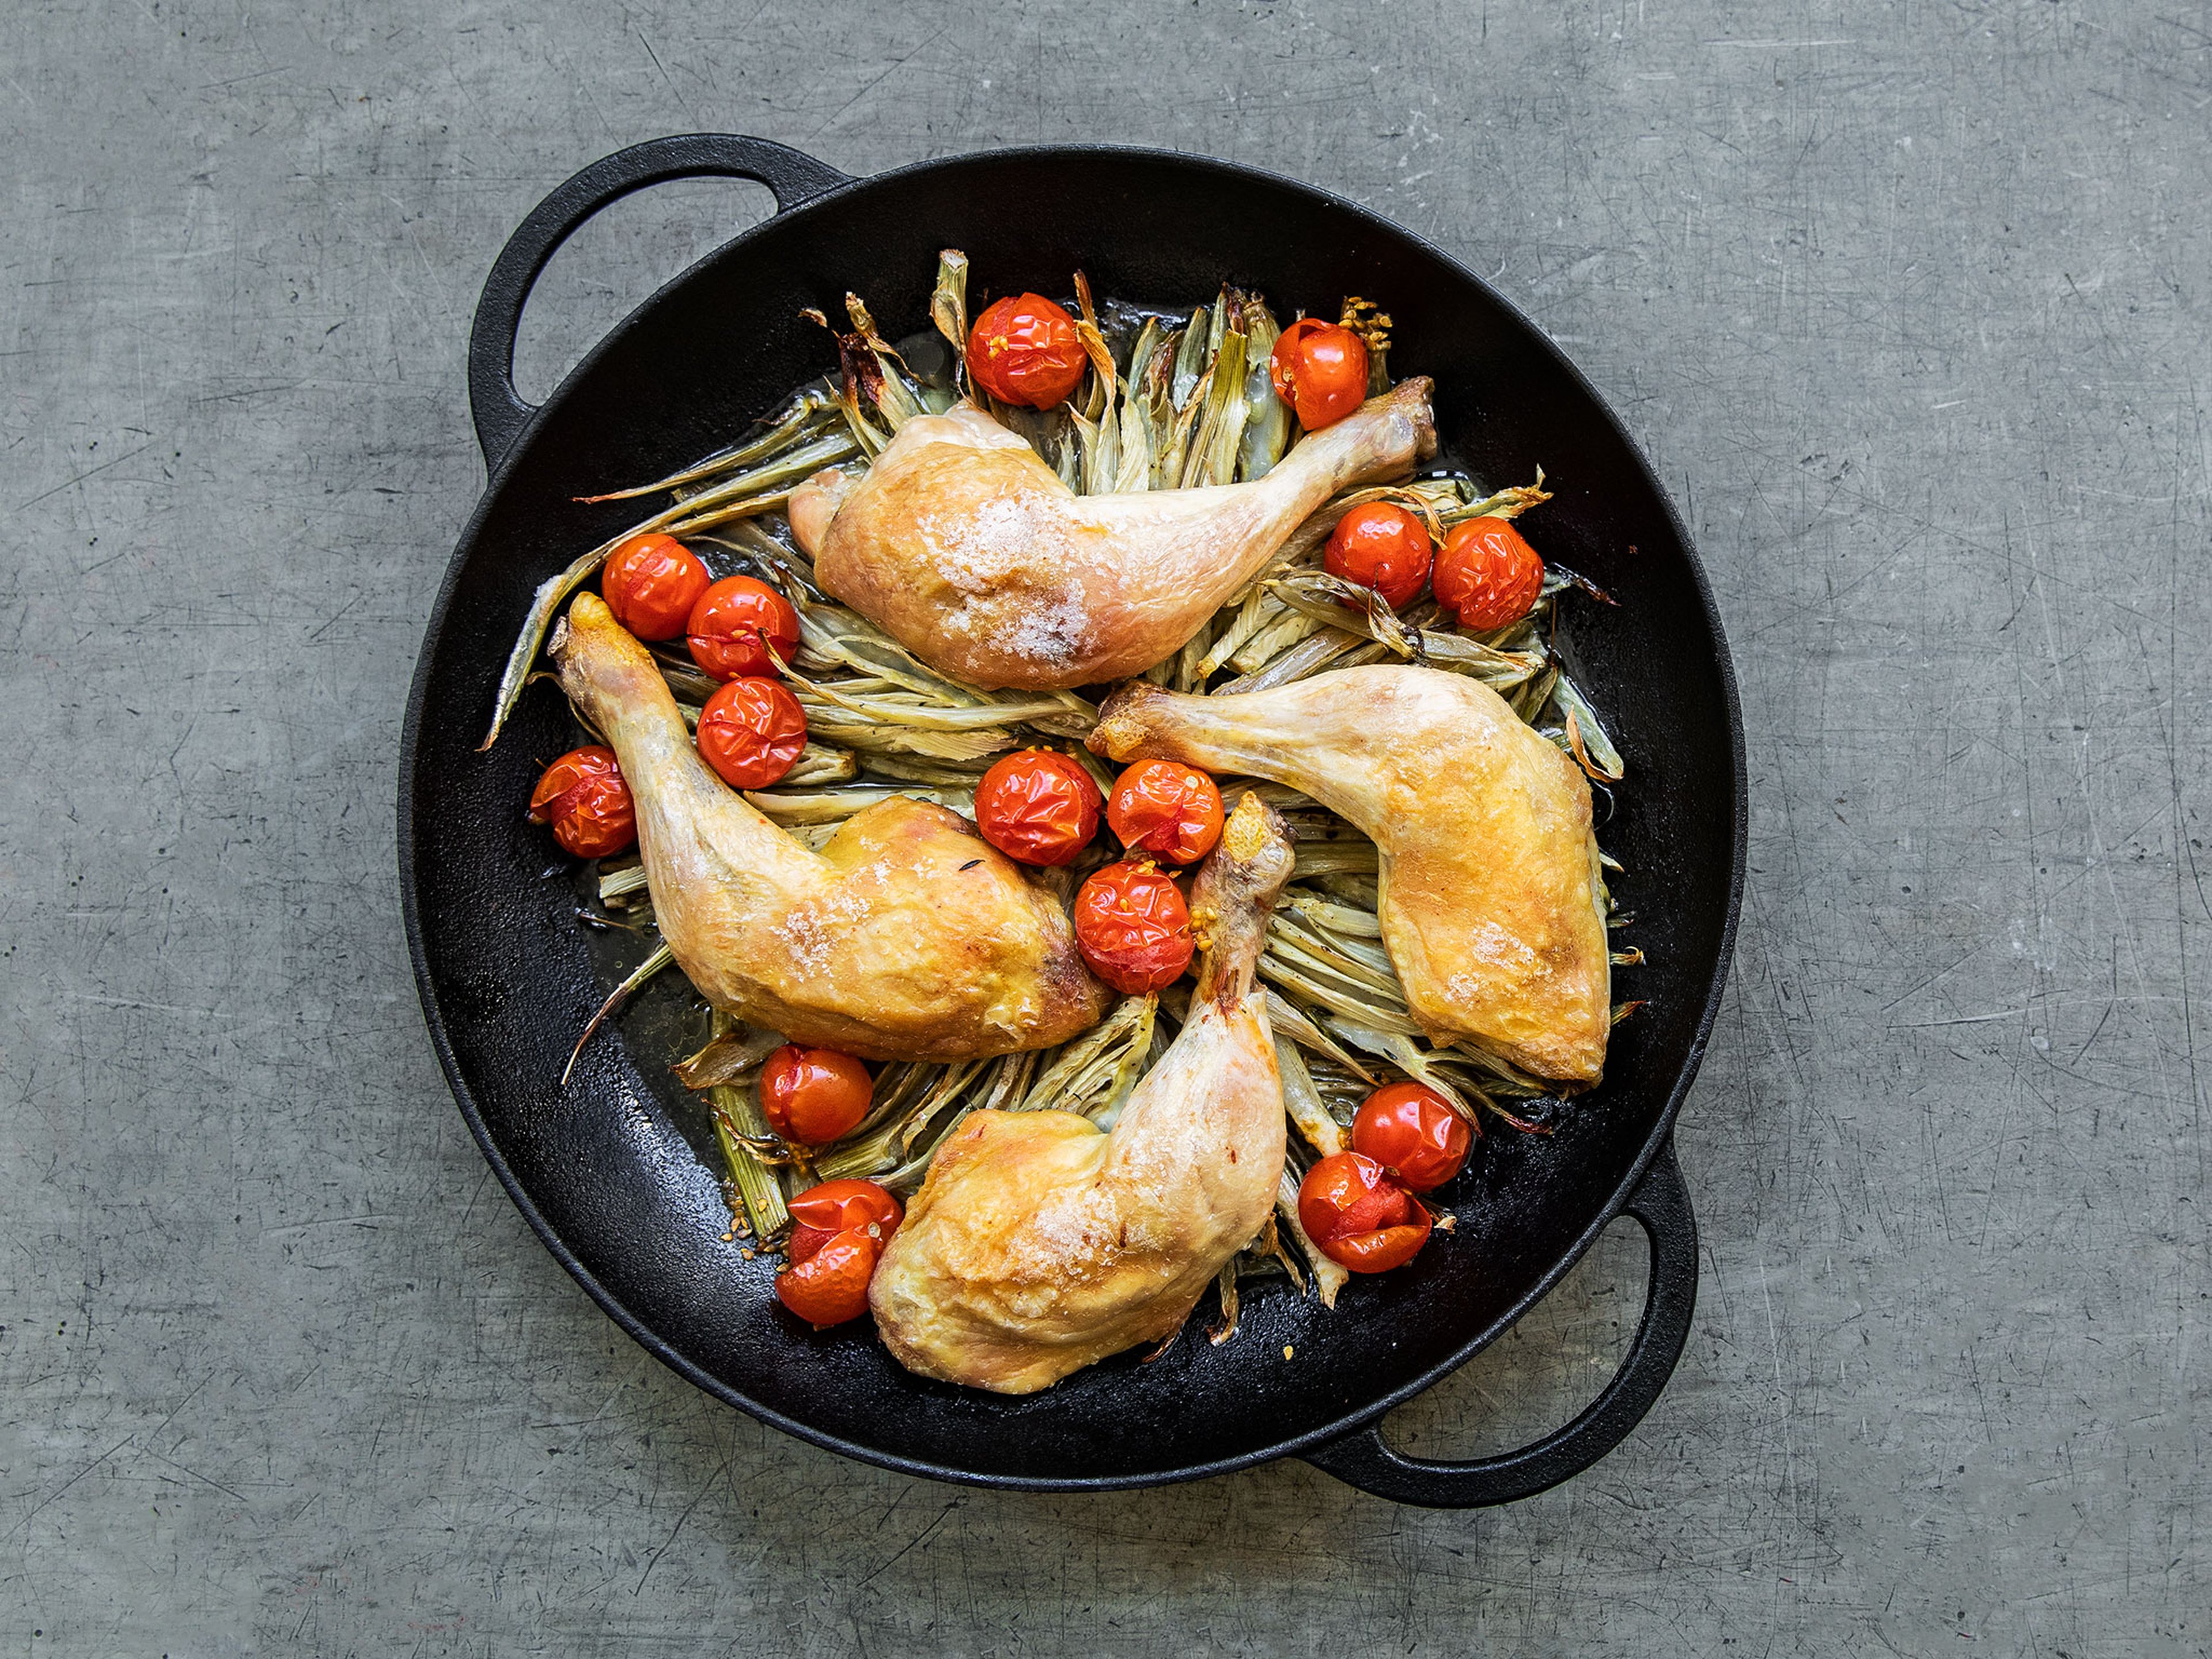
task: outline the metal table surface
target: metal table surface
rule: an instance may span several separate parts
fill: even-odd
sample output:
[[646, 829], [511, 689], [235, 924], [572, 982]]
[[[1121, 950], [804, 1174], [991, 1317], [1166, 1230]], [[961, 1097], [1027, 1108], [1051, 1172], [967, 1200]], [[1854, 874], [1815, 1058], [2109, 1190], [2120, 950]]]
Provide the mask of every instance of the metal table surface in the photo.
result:
[[[146, 3], [11, 9], [0, 22], [7, 176], [0, 684], [11, 762], [0, 825], [0, 1650], [10, 1653], [1315, 1653], [1390, 1651], [2203, 1654], [2212, 1639], [2204, 1417], [2207, 902], [2212, 20], [2202, 6], [1322, 3], [710, 4]], [[1504, 1511], [1396, 1510], [1293, 1465], [1174, 1490], [1085, 1499], [981, 1493], [900, 1480], [804, 1448], [704, 1400], [625, 1341], [538, 1246], [477, 1158], [436, 1073], [406, 969], [390, 848], [399, 709], [430, 594], [482, 477], [464, 411], [463, 342], [475, 291], [507, 228], [575, 165], [641, 137], [700, 128], [759, 132], [860, 173], [951, 150], [1056, 138], [1158, 143], [1261, 164], [1342, 191], [1443, 243], [1536, 316], [1620, 408], [1688, 517], [1712, 574], [1743, 678], [1753, 788], [1751, 878], [1733, 988], [1680, 1137], [1707, 1251], [1698, 1324], [1670, 1392], [1620, 1452], [1570, 1486]], [[1532, 1322], [1395, 1423], [1416, 1449], [1500, 1448], [1570, 1413], [1608, 1374], [1641, 1294], [1641, 1255], [1622, 1228]], [[523, 385], [541, 392], [594, 334], [766, 202], [741, 185], [670, 187], [614, 210], [559, 258], [525, 327]]]

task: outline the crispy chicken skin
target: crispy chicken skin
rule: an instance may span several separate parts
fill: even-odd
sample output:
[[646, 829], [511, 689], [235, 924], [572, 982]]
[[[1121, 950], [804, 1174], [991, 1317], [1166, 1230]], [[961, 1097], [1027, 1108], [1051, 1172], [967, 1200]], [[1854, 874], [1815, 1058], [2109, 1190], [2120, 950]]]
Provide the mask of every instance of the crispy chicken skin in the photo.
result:
[[1033, 1393], [1109, 1354], [1173, 1334], [1225, 1261], [1255, 1235], [1273, 1206], [1285, 1157], [1285, 1116], [1268, 1019], [1253, 978], [1268, 915], [1293, 866], [1288, 836], [1278, 815], [1247, 793], [1194, 884], [1192, 914], [1206, 949], [1188, 1023], [1129, 1098], [1110, 1134], [1072, 1113], [976, 1111], [945, 1142], [876, 1270], [870, 1297], [880, 1334], [903, 1365], [926, 1376], [1006, 1394]]
[[1118, 762], [1152, 757], [1275, 780], [1304, 792], [1372, 837], [1380, 848], [1380, 916], [1383, 939], [1416, 1020], [1437, 1041], [1463, 1036], [1540, 1076], [1571, 1084], [1595, 1084], [1601, 1074], [1610, 1025], [1609, 957], [1588, 783], [1573, 762], [1517, 719], [1499, 696], [1474, 680], [1431, 667], [1376, 665], [1328, 672], [1276, 690], [1229, 696], [1181, 696], [1139, 682], [1125, 687], [1107, 702], [1089, 746]]
[[1436, 448], [1427, 379], [1413, 379], [1296, 445], [1266, 477], [1238, 485], [1077, 496], [1021, 438], [971, 405], [909, 421], [857, 483], [838, 471], [821, 473], [793, 492], [789, 519], [825, 590], [872, 620], [933, 667], [983, 688], [1058, 689], [1098, 684], [1137, 672], [1178, 650], [1317, 507], [1340, 489], [1404, 477]]
[[947, 809], [899, 796], [855, 815], [818, 854], [806, 848], [732, 792], [703, 762], [655, 662], [593, 594], [577, 597], [550, 645], [564, 690], [612, 744], [635, 797], [641, 850], [661, 934], [694, 986], [714, 1005], [799, 1042], [826, 1045], [863, 1057], [945, 1060], [991, 1055], [1062, 1042], [1101, 1018], [1107, 994], [1083, 965], [1061, 906]]

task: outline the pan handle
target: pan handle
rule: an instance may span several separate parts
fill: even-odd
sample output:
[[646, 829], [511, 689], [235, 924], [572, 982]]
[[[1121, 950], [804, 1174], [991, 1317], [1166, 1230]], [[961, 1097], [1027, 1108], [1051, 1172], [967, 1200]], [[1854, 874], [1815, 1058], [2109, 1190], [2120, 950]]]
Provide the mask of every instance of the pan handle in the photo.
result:
[[1651, 1257], [1645, 1309], [1626, 1359], [1603, 1393], [1569, 1425], [1528, 1447], [1502, 1455], [1467, 1462], [1411, 1458], [1390, 1448], [1377, 1421], [1303, 1455], [1308, 1462], [1362, 1491], [1392, 1501], [1432, 1508], [1472, 1508], [1506, 1503], [1537, 1494], [1585, 1470], [1609, 1452], [1631, 1432], [1656, 1401], [1680, 1357], [1694, 1312], [1698, 1273], [1695, 1220], [1669, 1137], [1624, 1209], [1641, 1224], [1650, 1241]]
[[760, 138], [727, 134], [697, 134], [659, 137], [616, 152], [583, 168], [545, 197], [512, 234], [491, 270], [475, 313], [469, 350], [469, 385], [472, 419], [489, 470], [495, 466], [535, 410], [519, 396], [513, 380], [514, 350], [524, 305], [545, 264], [570, 234], [599, 210], [641, 187], [693, 177], [737, 177], [763, 184], [772, 191], [781, 213], [850, 180], [849, 176], [796, 149]]

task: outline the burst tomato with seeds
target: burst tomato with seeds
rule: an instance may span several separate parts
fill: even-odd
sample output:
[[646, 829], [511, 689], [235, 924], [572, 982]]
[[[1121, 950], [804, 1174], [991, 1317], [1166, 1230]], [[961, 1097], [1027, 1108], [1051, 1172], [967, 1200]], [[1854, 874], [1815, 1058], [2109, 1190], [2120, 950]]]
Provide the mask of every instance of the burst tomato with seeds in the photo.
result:
[[1352, 1149], [1374, 1160], [1406, 1188], [1417, 1194], [1428, 1192], [1450, 1180], [1465, 1164], [1473, 1141], [1473, 1128], [1439, 1092], [1413, 1081], [1389, 1084], [1370, 1094], [1358, 1111], [1352, 1130]]
[[763, 678], [748, 677], [731, 680], [714, 691], [702, 709], [696, 742], [702, 756], [724, 781], [740, 789], [757, 789], [774, 784], [788, 772], [806, 744], [805, 714], [793, 696], [780, 682]]
[[863, 1232], [881, 1245], [896, 1231], [904, 1214], [898, 1199], [874, 1181], [841, 1178], [820, 1184], [793, 1198], [787, 1205], [794, 1224], [787, 1247], [788, 1261], [795, 1265], [807, 1260], [834, 1238], [848, 1231]]
[[759, 1091], [761, 1106], [771, 1128], [786, 1139], [814, 1147], [830, 1144], [851, 1131], [866, 1115], [872, 1098], [872, 1079], [862, 1060], [834, 1049], [787, 1044], [769, 1055], [761, 1074]]
[[1431, 544], [1426, 526], [1417, 514], [1388, 501], [1374, 501], [1356, 506], [1343, 515], [1328, 539], [1323, 559], [1329, 574], [1376, 592], [1395, 611], [1419, 594], [1431, 575]]
[[966, 360], [969, 374], [981, 388], [1002, 402], [1048, 410], [1065, 400], [1081, 381], [1089, 362], [1070, 314], [1055, 302], [1033, 293], [998, 300], [977, 318], [968, 340]]
[[1073, 912], [1079, 950], [1099, 977], [1125, 994], [1140, 994], [1164, 988], [1181, 975], [1193, 955], [1194, 941], [1186, 902], [1173, 879], [1146, 861], [1121, 861], [1091, 875], [1079, 891]]
[[559, 844], [574, 856], [588, 859], [605, 858], [626, 849], [635, 839], [635, 803], [612, 750], [592, 744], [562, 756], [542, 773], [530, 800], [529, 813], [533, 821], [550, 824]]
[[646, 533], [629, 538], [611, 553], [600, 575], [603, 597], [618, 622], [639, 640], [665, 641], [683, 634], [696, 604], [711, 584], [705, 565], [681, 543], [665, 534]]
[[1366, 344], [1352, 330], [1311, 317], [1294, 321], [1277, 339], [1269, 359], [1270, 380], [1278, 396], [1291, 407], [1302, 427], [1310, 433], [1347, 416], [1364, 401], [1370, 374]]
[[1118, 779], [1106, 814], [1110, 826], [1129, 851], [1152, 854], [1172, 865], [1188, 865], [1203, 857], [1219, 839], [1224, 823], [1224, 804], [1217, 785], [1206, 773], [1178, 763], [1149, 758], [1129, 766]]
[[1545, 574], [1543, 562], [1514, 526], [1505, 519], [1485, 515], [1455, 526], [1447, 536], [1434, 570], [1434, 590], [1437, 600], [1455, 612], [1462, 626], [1481, 633], [1506, 627], [1527, 616], [1540, 595]]
[[703, 672], [717, 680], [775, 676], [780, 662], [790, 662], [797, 647], [799, 631], [797, 613], [780, 592], [755, 579], [738, 574], [714, 582], [702, 592], [690, 612], [685, 629], [691, 656]]
[[1099, 825], [1103, 798], [1086, 769], [1069, 757], [1051, 750], [1028, 749], [1000, 757], [986, 773], [975, 793], [976, 823], [984, 840], [1012, 859], [1031, 866], [1056, 866], [1070, 864], [1093, 839]]
[[1373, 1159], [1356, 1151], [1340, 1152], [1321, 1159], [1307, 1173], [1299, 1188], [1298, 1212], [1301, 1224], [1323, 1253], [1352, 1272], [1367, 1273], [1384, 1272], [1409, 1261], [1425, 1246], [1432, 1225], [1427, 1210]]
[[867, 1311], [869, 1285], [882, 1249], [880, 1244], [864, 1231], [848, 1230], [836, 1234], [813, 1249], [804, 1261], [795, 1261], [775, 1279], [775, 1294], [787, 1310], [821, 1329], [856, 1319]]

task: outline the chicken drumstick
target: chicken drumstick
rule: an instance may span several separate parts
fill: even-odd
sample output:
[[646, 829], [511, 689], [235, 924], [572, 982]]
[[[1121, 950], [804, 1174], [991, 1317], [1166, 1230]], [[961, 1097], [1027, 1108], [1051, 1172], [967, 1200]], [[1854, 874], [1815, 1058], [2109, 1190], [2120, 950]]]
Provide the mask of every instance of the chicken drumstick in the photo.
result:
[[1573, 1083], [1595, 1083], [1601, 1073], [1610, 1024], [1609, 958], [1589, 786], [1574, 763], [1516, 718], [1501, 697], [1474, 679], [1427, 667], [1375, 665], [1328, 672], [1271, 691], [1217, 696], [1179, 696], [1135, 682], [1110, 698], [1088, 744], [1117, 761], [1151, 757], [1277, 780], [1304, 793], [1375, 839], [1380, 850], [1380, 922], [1413, 1018], [1438, 1041], [1462, 1035], [1538, 1075]]
[[1264, 478], [1240, 484], [1078, 497], [1021, 438], [971, 405], [909, 421], [857, 483], [836, 470], [820, 474], [793, 493], [789, 519], [824, 589], [872, 619], [933, 667], [983, 688], [1060, 689], [1101, 683], [1137, 672], [1178, 650], [1318, 507], [1340, 489], [1403, 477], [1436, 448], [1427, 378], [1415, 378], [1298, 443]]
[[1194, 884], [1192, 911], [1206, 944], [1197, 988], [1182, 1031], [1131, 1096], [1110, 1134], [1064, 1111], [976, 1111], [947, 1139], [872, 1278], [871, 1302], [881, 1334], [901, 1363], [923, 1375], [1011, 1395], [1034, 1392], [1111, 1353], [1173, 1334], [1225, 1261], [1255, 1236], [1272, 1209], [1285, 1158], [1285, 1116], [1269, 1021], [1253, 981], [1268, 916], [1293, 864], [1286, 831], [1274, 811], [1247, 793]]
[[660, 931], [675, 959], [709, 1002], [799, 1042], [826, 1045], [866, 1058], [950, 1059], [985, 1056], [1059, 1043], [1097, 1023], [1106, 994], [1082, 965], [1063, 909], [952, 811], [902, 795], [856, 814], [818, 854], [808, 850], [726, 787], [703, 762], [655, 662], [594, 594], [575, 599], [550, 645], [564, 690], [612, 744], [635, 799], [640, 847]]

